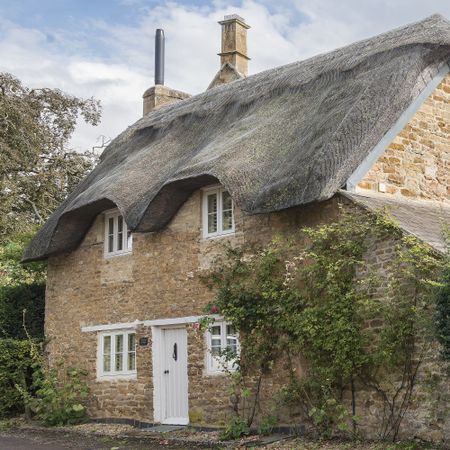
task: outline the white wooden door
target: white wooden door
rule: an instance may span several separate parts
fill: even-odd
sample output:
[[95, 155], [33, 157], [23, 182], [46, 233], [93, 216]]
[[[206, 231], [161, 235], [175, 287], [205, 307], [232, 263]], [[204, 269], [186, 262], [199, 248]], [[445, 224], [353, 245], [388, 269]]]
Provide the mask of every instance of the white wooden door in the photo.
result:
[[162, 423], [169, 424], [185, 425], [189, 423], [188, 410], [188, 384], [187, 361], [187, 333], [185, 328], [168, 328], [162, 330], [162, 352], [161, 359], [162, 379]]

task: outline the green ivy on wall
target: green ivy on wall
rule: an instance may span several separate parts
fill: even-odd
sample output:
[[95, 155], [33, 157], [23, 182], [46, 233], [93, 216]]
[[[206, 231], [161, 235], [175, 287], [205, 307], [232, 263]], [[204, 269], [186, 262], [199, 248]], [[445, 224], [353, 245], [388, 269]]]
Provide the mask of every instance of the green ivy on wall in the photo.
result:
[[[360, 389], [373, 390], [383, 401], [383, 413], [379, 426], [380, 439], [396, 439], [404, 416], [412, 402], [418, 371], [433, 342], [433, 316], [430, 305], [443, 260], [427, 246], [411, 236], [403, 236], [398, 226], [384, 214], [371, 214], [342, 207], [338, 221], [313, 228], [303, 228], [297, 236], [278, 238], [264, 248], [241, 247], [228, 250], [226, 259], [216, 261], [216, 268], [204, 281], [217, 292], [214, 307], [239, 330], [242, 350], [237, 363], [240, 370], [232, 375], [234, 396], [242, 405], [234, 407], [235, 413], [245, 418], [248, 426], [254, 421], [263, 375], [273, 369], [280, 360], [289, 365], [290, 381], [278, 392], [283, 404], [299, 409], [321, 435], [331, 435], [338, 430], [356, 433], [358, 423], [356, 398]], [[382, 242], [391, 242], [392, 254], [389, 262], [368, 264], [367, 260]], [[306, 373], [302, 376], [297, 373], [294, 361], [303, 361]], [[343, 399], [345, 391], [351, 394], [350, 408]], [[252, 391], [253, 404], [247, 400]], [[242, 399], [247, 399], [245, 408]]]

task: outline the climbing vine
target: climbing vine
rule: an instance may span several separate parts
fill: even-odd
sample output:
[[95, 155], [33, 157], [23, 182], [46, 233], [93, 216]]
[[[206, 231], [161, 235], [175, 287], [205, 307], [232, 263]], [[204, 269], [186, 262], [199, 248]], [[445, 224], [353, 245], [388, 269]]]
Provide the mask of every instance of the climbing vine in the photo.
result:
[[[254, 402], [246, 401], [247, 407], [234, 407], [235, 412], [250, 428], [258, 408], [262, 378], [281, 364], [288, 367], [289, 380], [277, 395], [282, 403], [300, 411], [320, 435], [331, 435], [337, 431], [357, 433], [358, 424], [357, 397], [361, 391], [374, 391], [382, 402], [379, 432], [381, 438], [396, 439], [402, 420], [412, 401], [419, 368], [429, 352], [433, 335], [431, 303], [434, 282], [438, 277], [441, 260], [431, 249], [414, 238], [403, 236], [397, 225], [384, 214], [358, 213], [342, 208], [339, 219], [332, 223], [312, 228], [304, 228], [295, 236], [278, 238], [263, 248], [245, 246], [228, 250], [225, 258], [217, 262], [215, 269], [205, 280], [217, 293], [213, 307], [239, 330], [242, 350], [238, 358], [238, 373], [233, 373], [235, 398], [252, 397]], [[381, 262], [368, 260], [378, 252], [393, 252]], [[298, 361], [302, 361], [303, 374], [298, 373]]]

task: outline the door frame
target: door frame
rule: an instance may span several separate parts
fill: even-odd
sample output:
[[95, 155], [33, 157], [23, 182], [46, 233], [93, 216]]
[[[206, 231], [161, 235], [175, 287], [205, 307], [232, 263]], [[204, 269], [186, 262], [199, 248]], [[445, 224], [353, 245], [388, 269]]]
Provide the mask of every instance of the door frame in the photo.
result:
[[[151, 327], [152, 333], [152, 363], [153, 369], [152, 373], [153, 381], [153, 421], [157, 423], [168, 424], [173, 424], [163, 418], [163, 372], [162, 368], [163, 348], [164, 343], [163, 340], [164, 330], [169, 329], [183, 329], [186, 333], [186, 347], [188, 347], [187, 337], [187, 331], [186, 324], [177, 324], [171, 325], [154, 326]], [[189, 422], [189, 417], [181, 418], [176, 425], [187, 425]], [[188, 406], [189, 404], [189, 378], [187, 373], [187, 384]]]

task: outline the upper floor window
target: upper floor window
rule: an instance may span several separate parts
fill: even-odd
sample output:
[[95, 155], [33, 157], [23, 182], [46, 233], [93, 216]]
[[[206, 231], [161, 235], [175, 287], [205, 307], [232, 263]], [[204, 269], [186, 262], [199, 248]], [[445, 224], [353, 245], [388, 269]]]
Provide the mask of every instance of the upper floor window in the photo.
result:
[[203, 193], [203, 233], [204, 237], [214, 237], [229, 234], [234, 232], [234, 210], [233, 201], [230, 194], [224, 189], [220, 187], [213, 187], [215, 188], [205, 189]]
[[129, 231], [126, 223], [123, 217], [117, 209], [106, 213], [105, 216], [105, 256], [112, 256], [131, 252], [132, 248], [132, 236], [131, 231]]
[[235, 328], [232, 324], [224, 322], [215, 322], [209, 329], [207, 332], [207, 373], [218, 373], [223, 372], [226, 370], [234, 371], [237, 367], [235, 362], [239, 355], [239, 341], [237, 332]]
[[116, 331], [114, 332], [107, 332], [99, 334], [98, 374], [99, 378], [113, 377], [116, 378], [133, 378], [136, 374], [136, 336], [134, 331]]

